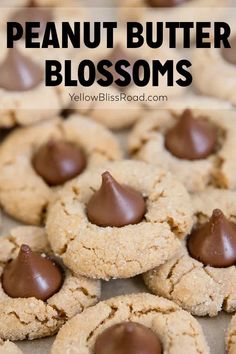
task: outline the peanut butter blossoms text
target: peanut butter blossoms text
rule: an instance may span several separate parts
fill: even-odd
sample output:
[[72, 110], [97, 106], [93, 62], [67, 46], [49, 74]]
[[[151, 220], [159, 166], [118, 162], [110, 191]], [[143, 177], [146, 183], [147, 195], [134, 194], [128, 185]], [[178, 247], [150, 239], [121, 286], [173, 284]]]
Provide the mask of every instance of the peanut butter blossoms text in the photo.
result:
[[[68, 22], [57, 23], [50, 21], [42, 26], [40, 22], [27, 22], [23, 23], [17, 22], [7, 22], [7, 44], [8, 48], [12, 48], [17, 41], [24, 40], [26, 48], [67, 48], [70, 46], [77, 48], [84, 46], [91, 49], [98, 48], [104, 40], [107, 48], [114, 48], [114, 40], [118, 26], [118, 22], [75, 22], [72, 24]], [[182, 36], [182, 48], [190, 48], [191, 44], [191, 34], [194, 32], [196, 36], [195, 48], [221, 48], [221, 45], [229, 49], [230, 45], [228, 40], [231, 32], [229, 24], [225, 22], [195, 22], [147, 22], [143, 23], [137, 22], [127, 22], [126, 27], [126, 40], [127, 48], [141, 48], [144, 44], [151, 48], [156, 49], [164, 45], [170, 48], [175, 48], [177, 45], [177, 37]], [[209, 39], [212, 32], [214, 35], [214, 40]]]
[[[192, 76], [190, 70], [192, 63], [186, 59], [174, 60], [170, 58], [159, 60], [159, 54], [153, 49], [166, 48], [177, 48], [177, 38], [183, 38], [182, 48], [190, 48], [191, 44], [192, 32], [194, 32], [196, 39], [196, 48], [230, 48], [230, 26], [225, 22], [147, 22], [143, 23], [135, 22], [127, 22], [124, 40], [124, 51], [116, 50], [116, 34], [118, 27], [118, 22], [76, 22], [72, 23], [66, 22], [56, 23], [51, 21], [42, 24], [38, 22], [7, 22], [7, 48], [13, 48], [18, 41], [24, 42], [26, 48], [84, 48], [95, 49], [99, 47], [110, 49], [116, 52], [96, 62], [86, 54], [86, 58], [72, 61], [68, 60], [59, 61], [52, 58], [45, 61], [45, 86], [57, 86], [62, 84], [67, 87], [73, 87], [77, 86], [90, 87], [96, 83], [100, 86], [107, 87], [114, 85], [119, 89], [124, 91], [128, 86], [133, 85], [140, 87], [145, 87], [150, 85], [154, 87], [160, 87], [164, 77], [166, 85], [171, 87], [177, 85], [183, 87], [191, 86]], [[131, 57], [127, 51], [144, 47], [154, 51], [148, 59], [141, 54], [137, 57]], [[210, 33], [214, 34], [214, 40], [210, 40]]]

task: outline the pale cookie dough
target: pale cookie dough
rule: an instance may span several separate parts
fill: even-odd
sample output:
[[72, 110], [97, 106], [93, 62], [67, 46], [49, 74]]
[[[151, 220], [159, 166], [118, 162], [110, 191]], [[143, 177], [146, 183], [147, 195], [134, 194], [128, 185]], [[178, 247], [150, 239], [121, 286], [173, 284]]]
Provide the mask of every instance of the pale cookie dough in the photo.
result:
[[[230, 108], [226, 103], [222, 102], [216, 103], [215, 100], [198, 98], [198, 99], [191, 98], [184, 101], [177, 101], [171, 105], [171, 103], [162, 109], [154, 111], [144, 117], [136, 125], [130, 135], [129, 140], [129, 151], [134, 158], [158, 165], [172, 172], [186, 187], [191, 192], [195, 192], [203, 190], [209, 185], [217, 186], [228, 189], [234, 189], [236, 186], [236, 176], [234, 172], [236, 167], [235, 149], [236, 129], [236, 111]], [[185, 108], [193, 108], [192, 112], [195, 118], [203, 118], [207, 121], [211, 122], [218, 128], [218, 145], [215, 153], [204, 159], [196, 160], [192, 161], [178, 158], [171, 154], [165, 147], [165, 134], [177, 121]], [[197, 100], [199, 100], [199, 105], [200, 109], [197, 109], [198, 105]], [[207, 105], [212, 108], [207, 108]]]
[[[82, 312], [85, 308], [95, 304], [98, 300], [100, 296], [100, 282], [88, 279], [74, 274], [66, 268], [64, 268], [65, 274], [64, 282], [61, 289], [54, 295], [44, 302], [35, 298], [12, 298], [8, 296], [0, 284], [0, 338], [7, 340], [18, 340], [39, 338], [53, 335], [67, 320], [76, 314]], [[28, 227], [13, 228], [8, 236], [0, 239], [0, 273], [2, 273], [5, 264], [18, 255], [19, 249], [22, 244], [26, 244], [30, 246], [33, 251], [50, 254], [50, 250], [44, 229], [37, 227]]]
[[[231, 64], [226, 61], [223, 57], [220, 49], [196, 49], [193, 51], [192, 62], [192, 67], [193, 81], [196, 87], [202, 94], [206, 94], [217, 98], [227, 100], [236, 107], [236, 65]], [[236, 36], [236, 28], [232, 32], [231, 37]]]
[[65, 121], [58, 119], [51, 120], [31, 127], [19, 128], [9, 135], [2, 143], [0, 153], [0, 203], [5, 211], [14, 217], [26, 223], [35, 224], [39, 224], [43, 222], [45, 212], [50, 201], [54, 194], [54, 188], [50, 188], [40, 176], [35, 171], [31, 163], [32, 157], [36, 150], [43, 144], [53, 138], [55, 140], [63, 140], [77, 144], [84, 152], [87, 159], [87, 166], [99, 165], [105, 162], [121, 158], [121, 152], [117, 141], [113, 135], [102, 126], [90, 120], [85, 119], [77, 114], [73, 114]]
[[228, 354], [236, 354], [236, 316], [235, 314], [232, 318], [227, 331], [225, 340], [226, 346], [226, 350]]
[[9, 341], [5, 341], [5, 342], [0, 339], [0, 354], [23, 354], [23, 352], [13, 343]]
[[[82, 89], [77, 88], [76, 94], [83, 97], [77, 102], [73, 99], [70, 107], [82, 113], [112, 129], [120, 129], [128, 127], [132, 125], [139, 119], [144, 116], [147, 109], [159, 106], [159, 101], [154, 101], [153, 97], [157, 95], [157, 91], [163, 95], [170, 97], [177, 97], [182, 95], [185, 91], [185, 89], [175, 84], [173, 87], [167, 86], [166, 76], [160, 75], [159, 87], [154, 87], [150, 84], [144, 87], [138, 87], [132, 84], [123, 90], [114, 85], [107, 87], [100, 86], [96, 83], [91, 87], [87, 88], [83, 87]], [[150, 62], [158, 58], [162, 63], [171, 57], [176, 64], [180, 59], [180, 55], [177, 50], [168, 48], [165, 46], [159, 49], [153, 50], [144, 45], [141, 48], [131, 49], [126, 48], [126, 39], [127, 34], [122, 30], [116, 32], [114, 48], [118, 45], [123, 49], [124, 53], [135, 60], [143, 59]], [[78, 52], [78, 62], [86, 58], [91, 60], [95, 63], [103, 59], [109, 59], [113, 49], [107, 49], [103, 43], [95, 50], [86, 50]], [[100, 93], [100, 100], [95, 100], [86, 101], [84, 96], [98, 96]], [[141, 95], [145, 94], [145, 99], [137, 99]], [[126, 59], [122, 52], [120, 59]], [[146, 100], [151, 95], [150, 101]], [[118, 99], [111, 99], [112, 96]]]
[[117, 297], [101, 302], [95, 306], [88, 309], [82, 314], [75, 317], [71, 320], [60, 330], [52, 347], [51, 354], [62, 354], [66, 353], [81, 354], [92, 354], [94, 345], [97, 337], [106, 329], [115, 324], [125, 321], [130, 321], [137, 322], [152, 329], [158, 336], [162, 343], [164, 354], [209, 354], [209, 349], [200, 325], [191, 315], [181, 309], [175, 304], [163, 298], [144, 293], [137, 294], [125, 295]]
[[[154, 293], [172, 300], [186, 310], [197, 316], [216, 316], [222, 310], [233, 313], [236, 309], [236, 271], [235, 266], [224, 268], [214, 268], [210, 266], [205, 266], [190, 256], [184, 243], [181, 252], [183, 253], [159, 267], [144, 274], [144, 280], [149, 289]], [[203, 224], [208, 220], [215, 208], [220, 208], [231, 221], [236, 222], [236, 192], [232, 191], [210, 188], [205, 191], [193, 196], [192, 200], [195, 211], [195, 225]]]
[[[55, 253], [59, 255], [67, 266], [75, 272], [89, 277], [106, 279], [113, 278], [128, 278], [153, 268], [158, 264], [162, 264], [173, 256], [179, 251], [180, 239], [184, 238], [192, 226], [192, 211], [189, 196], [184, 187], [165, 171], [144, 163], [127, 160], [108, 164], [101, 168], [92, 169], [73, 181], [59, 193], [57, 200], [49, 209], [46, 225], [50, 243]], [[100, 227], [89, 222], [86, 212], [86, 205], [93, 194], [101, 185], [101, 174], [105, 171], [109, 171], [114, 178], [121, 184], [125, 184], [142, 193], [146, 199], [147, 211], [142, 222], [118, 228], [114, 227]]]

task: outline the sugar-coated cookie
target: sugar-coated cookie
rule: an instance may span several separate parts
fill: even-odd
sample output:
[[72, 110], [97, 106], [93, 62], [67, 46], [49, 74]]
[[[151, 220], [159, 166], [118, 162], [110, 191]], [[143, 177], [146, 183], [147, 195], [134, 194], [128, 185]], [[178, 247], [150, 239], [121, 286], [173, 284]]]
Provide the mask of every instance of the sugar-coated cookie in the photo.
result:
[[[235, 267], [236, 247], [233, 236], [236, 229], [235, 223], [236, 217], [236, 210], [235, 203], [236, 193], [232, 191], [209, 188], [202, 192], [197, 194], [192, 197], [193, 206], [195, 211], [195, 219], [194, 228], [187, 241], [187, 243], [183, 243], [182, 252], [176, 257], [159, 267], [144, 274], [144, 280], [149, 289], [153, 291], [154, 293], [172, 300], [186, 310], [197, 316], [215, 316], [222, 310], [229, 312], [234, 312], [236, 308], [235, 304], [236, 292], [236, 271]], [[189, 243], [194, 236], [193, 242]]]
[[178, 252], [180, 244], [179, 240], [185, 237], [192, 225], [192, 211], [189, 196], [184, 187], [172, 176], [161, 169], [143, 162], [124, 160], [110, 163], [101, 167], [91, 169], [64, 188], [58, 195], [56, 200], [49, 209], [46, 225], [50, 243], [54, 251], [62, 258], [66, 265], [76, 273], [95, 278], [107, 279], [112, 278], [126, 278], [134, 276], [165, 262]]
[[[72, 273], [63, 265], [59, 265], [56, 259], [54, 260], [53, 255], [48, 243], [44, 229], [37, 227], [26, 226], [28, 227], [18, 227], [11, 230], [9, 235], [0, 239], [0, 261], [1, 265], [0, 270], [1, 275], [0, 296], [0, 337], [5, 340], [19, 340], [40, 338], [53, 335], [71, 317], [97, 302], [100, 296], [100, 282], [88, 279]], [[62, 275], [59, 289], [55, 287], [58, 275], [57, 270]]]
[[[52, 348], [52, 354], [62, 354], [66, 352], [85, 354], [100, 353], [110, 353], [108, 348], [119, 348], [121, 353], [125, 349], [127, 353], [134, 352], [134, 347], [137, 350], [141, 347], [151, 353], [164, 353], [169, 354], [173, 353], [184, 354], [209, 354], [209, 349], [201, 328], [198, 322], [188, 313], [182, 310], [175, 304], [163, 298], [155, 296], [145, 293], [120, 296], [104, 301], [91, 308], [86, 310], [83, 314], [76, 316], [71, 320], [62, 328], [57, 336]], [[120, 336], [125, 340], [119, 340]]]
[[[221, 101], [217, 103], [216, 100], [196, 98], [190, 98], [185, 100], [173, 101], [173, 106], [170, 104], [162, 109], [156, 111], [146, 115], [141, 121], [136, 124], [129, 138], [129, 149], [131, 154], [134, 158], [158, 165], [172, 172], [186, 187], [191, 192], [196, 192], [204, 189], [209, 185], [218, 186], [229, 189], [234, 189], [236, 185], [236, 181], [234, 172], [236, 165], [236, 161], [234, 151], [234, 147], [236, 135], [236, 110], [230, 109], [230, 105]], [[198, 109], [198, 99], [200, 104]]]

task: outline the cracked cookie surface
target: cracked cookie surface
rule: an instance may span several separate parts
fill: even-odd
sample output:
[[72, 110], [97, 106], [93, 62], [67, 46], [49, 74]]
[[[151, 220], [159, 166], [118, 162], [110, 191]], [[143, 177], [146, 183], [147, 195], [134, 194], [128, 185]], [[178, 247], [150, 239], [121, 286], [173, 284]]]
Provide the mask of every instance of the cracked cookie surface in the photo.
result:
[[81, 315], [76, 316], [65, 324], [58, 334], [52, 348], [52, 354], [61, 354], [66, 352], [82, 354], [92, 354], [94, 345], [97, 337], [100, 334], [106, 329], [115, 324], [125, 321], [130, 321], [137, 322], [152, 329], [159, 337], [162, 343], [165, 354], [172, 354], [176, 353], [187, 354], [209, 354], [209, 349], [200, 326], [196, 320], [189, 314], [181, 309], [174, 303], [162, 298], [148, 294], [143, 293], [141, 294], [135, 294], [120, 296], [101, 302], [95, 306], [88, 309]]
[[[100, 282], [88, 279], [84, 277], [74, 274], [64, 267], [65, 275], [64, 283], [59, 291], [44, 302], [33, 297], [29, 298], [12, 298], [8, 296], [0, 284], [0, 338], [7, 340], [17, 340], [41, 338], [55, 334], [58, 330], [68, 319], [81, 312], [87, 307], [94, 305], [98, 300], [100, 296]], [[9, 235], [0, 239], [0, 273], [2, 273], [5, 264], [16, 257], [19, 251], [21, 244], [28, 244], [33, 251], [41, 253], [51, 253], [44, 229], [37, 227], [29, 226], [23, 227], [12, 228]]]
[[[134, 158], [158, 165], [171, 171], [186, 187], [191, 192], [195, 192], [203, 190], [209, 185], [215, 186], [228, 189], [234, 189], [236, 186], [236, 180], [234, 171], [236, 167], [236, 161], [234, 152], [234, 148], [236, 133], [236, 112], [232, 109], [227, 109], [224, 102], [216, 104], [212, 99], [201, 101], [199, 98], [199, 105], [205, 107], [208, 101], [210, 106], [212, 103], [215, 109], [196, 109], [197, 105], [197, 100], [191, 99], [190, 100], [182, 101], [176, 102], [176, 108], [167, 107], [166, 109], [160, 110], [149, 114], [136, 124], [129, 138], [129, 149], [131, 154]], [[196, 160], [192, 161], [178, 158], [172, 155], [165, 147], [165, 135], [168, 130], [176, 124], [184, 109], [184, 104], [186, 109], [193, 107], [192, 112], [195, 119], [204, 119], [212, 124], [216, 127], [218, 134], [216, 151], [205, 159]]]
[[[167, 263], [144, 274], [144, 280], [148, 288], [154, 293], [172, 300], [186, 310], [197, 316], [216, 316], [222, 310], [233, 313], [236, 309], [236, 270], [235, 266], [224, 268], [216, 268], [209, 266], [205, 266], [200, 262], [191, 257], [188, 252], [185, 244], [183, 242], [182, 252]], [[232, 191], [210, 188], [205, 191], [193, 196], [192, 199], [195, 212], [195, 224], [200, 225], [205, 223], [211, 215], [213, 210], [219, 207], [219, 202], [221, 209], [224, 213], [232, 222], [236, 222], [236, 207], [235, 203], [236, 193]]]
[[[66, 265], [75, 272], [89, 277], [106, 279], [113, 278], [127, 278], [143, 272], [165, 262], [178, 252], [180, 245], [179, 239], [184, 238], [191, 228], [192, 222], [192, 211], [189, 196], [184, 187], [169, 174], [158, 168], [139, 161], [126, 160], [109, 163], [103, 167], [94, 168], [79, 177], [66, 186], [58, 195], [57, 200], [50, 206], [46, 226], [49, 240], [55, 253], [61, 257]], [[147, 211], [142, 221], [137, 224], [120, 227], [100, 227], [89, 222], [86, 211], [86, 205], [93, 194], [101, 185], [101, 174], [107, 170], [121, 184], [125, 184], [142, 193], [146, 200]]]
[[116, 138], [107, 130], [102, 126], [78, 115], [74, 114], [64, 121], [57, 119], [46, 122], [30, 127], [17, 129], [7, 137], [1, 145], [0, 158], [0, 203], [5, 211], [14, 217], [26, 223], [39, 225], [38, 224], [42, 223], [47, 206], [53, 197], [57, 188], [50, 188], [40, 176], [35, 171], [32, 165], [32, 157], [39, 147], [52, 139], [57, 140], [63, 140], [77, 145], [84, 151], [87, 161], [87, 167], [102, 164], [105, 162], [121, 158], [121, 152]]

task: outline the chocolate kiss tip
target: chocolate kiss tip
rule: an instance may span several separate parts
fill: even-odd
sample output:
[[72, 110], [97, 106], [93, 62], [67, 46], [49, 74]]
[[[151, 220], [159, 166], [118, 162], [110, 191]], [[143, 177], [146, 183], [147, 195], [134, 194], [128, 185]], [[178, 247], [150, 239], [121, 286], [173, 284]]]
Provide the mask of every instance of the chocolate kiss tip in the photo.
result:
[[28, 245], [24, 244], [22, 244], [20, 248], [20, 251], [23, 253], [30, 253], [31, 251], [30, 247]]
[[228, 220], [220, 209], [214, 209], [211, 217], [208, 222], [198, 229], [194, 230], [189, 237], [188, 242], [188, 249], [191, 256], [201, 262], [205, 265], [209, 265], [213, 267], [220, 268], [228, 267], [234, 265], [236, 262], [236, 225]]
[[219, 220], [217, 219], [222, 218], [224, 217], [224, 213], [219, 209], [214, 209], [212, 215], [212, 219], [214, 219]]
[[108, 183], [112, 183], [114, 180], [114, 179], [111, 174], [107, 171], [103, 173], [102, 174], [102, 182]]
[[56, 146], [56, 141], [52, 139], [48, 141], [47, 144], [48, 147], [52, 148]]
[[28, 264], [30, 261], [31, 256], [32, 252], [31, 248], [27, 245], [26, 244], [22, 244], [19, 251], [18, 258], [19, 260], [20, 258], [21, 262], [26, 262]]
[[90, 222], [99, 226], [105, 227], [109, 226], [114, 227], [122, 227], [131, 224], [135, 224], [141, 221], [146, 211], [146, 204], [142, 195], [142, 194], [126, 185], [120, 185], [112, 176], [108, 171], [107, 171], [102, 174], [102, 183], [100, 189], [96, 192], [94, 194], [89, 201], [87, 207], [87, 215]]

